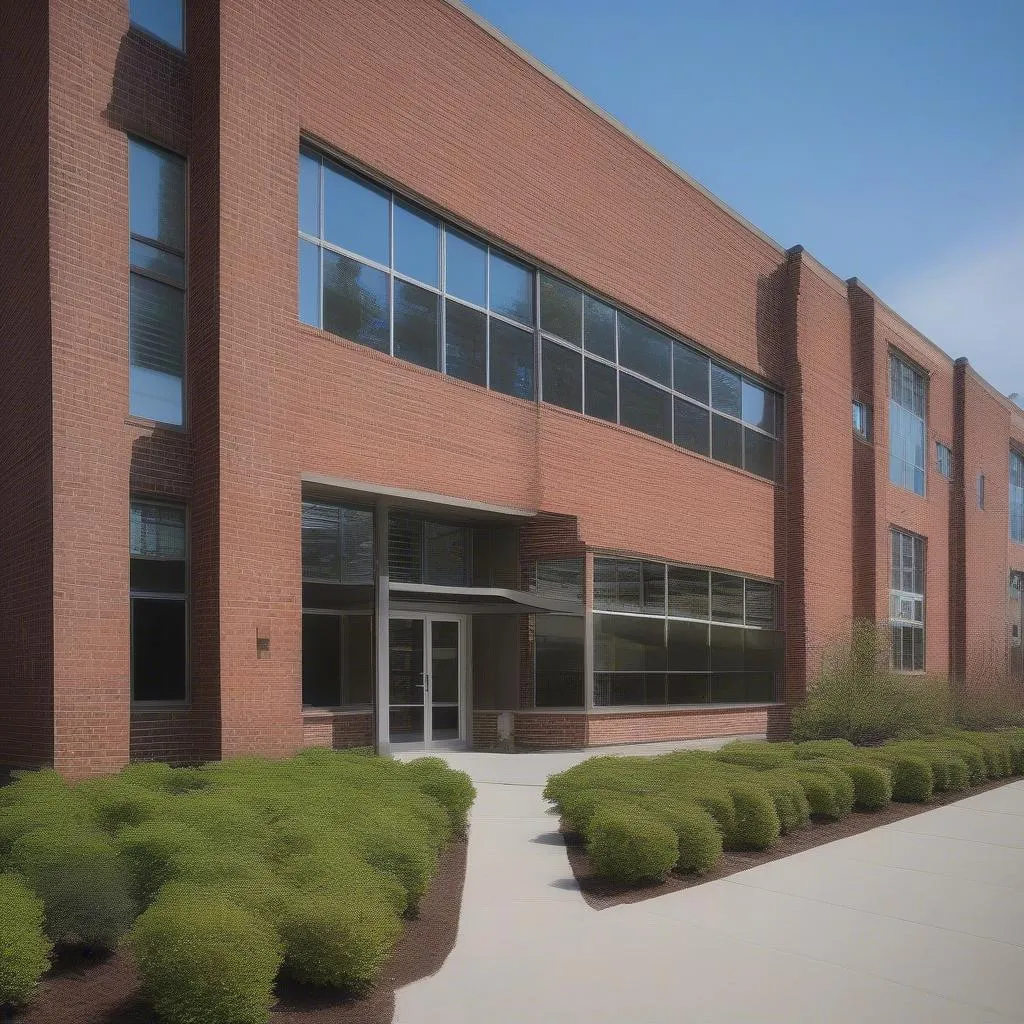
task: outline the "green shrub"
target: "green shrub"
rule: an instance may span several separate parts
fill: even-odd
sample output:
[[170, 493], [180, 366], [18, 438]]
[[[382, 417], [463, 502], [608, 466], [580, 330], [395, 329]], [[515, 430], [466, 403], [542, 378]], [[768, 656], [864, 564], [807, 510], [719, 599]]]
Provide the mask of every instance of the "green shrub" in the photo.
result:
[[892, 773], [890, 769], [880, 764], [852, 761], [842, 761], [842, 769], [851, 779], [855, 793], [855, 807], [861, 810], [873, 811], [882, 809], [890, 804], [893, 792]]
[[101, 832], [81, 830], [66, 832], [60, 826], [33, 829], [21, 837], [11, 847], [10, 860], [12, 868], [22, 875], [44, 903], [46, 932], [53, 942], [103, 949], [113, 948], [135, 918], [138, 906], [132, 895], [130, 878], [109, 838]]
[[52, 945], [43, 931], [44, 908], [41, 901], [27, 887], [22, 879], [15, 875], [0, 873], [0, 1005], [19, 1005], [28, 1002], [39, 980], [49, 967]]
[[763, 770], [781, 767], [791, 762], [794, 757], [794, 744], [778, 743], [770, 743], [762, 741], [734, 741], [727, 744], [716, 753], [716, 759], [723, 762], [743, 765]]
[[789, 774], [802, 788], [812, 815], [837, 820], [844, 817], [834, 780], [822, 773], [795, 769], [791, 769]]
[[641, 881], [662, 879], [679, 859], [680, 853], [676, 835], [670, 827], [648, 813], [622, 808], [600, 807], [594, 816], [588, 831], [587, 851], [596, 874], [627, 884]]
[[759, 780], [771, 797], [780, 821], [781, 833], [788, 834], [804, 826], [809, 822], [811, 809], [803, 787], [791, 774], [789, 766], [765, 772]]
[[852, 812], [855, 802], [855, 788], [850, 775], [847, 771], [845, 763], [823, 758], [802, 760], [799, 764], [799, 770], [813, 772], [827, 776], [833, 784], [835, 804], [838, 817], [844, 817]]
[[727, 849], [734, 840], [736, 829], [736, 810], [731, 796], [725, 786], [706, 785], [692, 790], [688, 795], [697, 805], [709, 813], [715, 821], [723, 838], [723, 842]]
[[671, 828], [676, 836], [679, 852], [674, 868], [683, 873], [705, 874], [714, 867], [722, 853], [722, 837], [715, 819], [706, 811], [697, 805], [666, 797], [651, 797], [645, 803], [645, 809]]
[[821, 757], [843, 760], [859, 756], [859, 748], [846, 739], [831, 739], [829, 740], [811, 740], [795, 744], [794, 750], [796, 759], [805, 759]]
[[925, 759], [914, 755], [889, 752], [884, 748], [869, 753], [871, 759], [888, 767], [892, 775], [892, 786], [893, 800], [899, 802], [923, 803], [931, 800], [934, 792], [934, 781], [930, 767]]
[[164, 885], [177, 875], [183, 856], [187, 853], [204, 849], [210, 841], [186, 825], [172, 821], [149, 821], [137, 826], [123, 829], [116, 838], [116, 845], [132, 879], [134, 893], [143, 905], [147, 905]]
[[0, 789], [0, 871], [7, 862], [11, 847], [17, 839], [34, 829], [60, 824], [71, 830], [83, 827], [90, 822], [90, 808], [55, 771], [24, 772], [14, 783]]
[[468, 822], [468, 814], [477, 793], [466, 773], [452, 770], [441, 758], [427, 757], [411, 761], [406, 766], [417, 788], [441, 804], [449, 816], [453, 830], [458, 835], [465, 835]]
[[987, 775], [991, 780], [1012, 776], [1015, 772], [1015, 758], [1013, 749], [1005, 734], [996, 732], [988, 733], [973, 731], [963, 731], [956, 734], [962, 739], [980, 749], [985, 762]]
[[736, 810], [736, 828], [733, 838], [734, 848], [742, 849], [765, 850], [777, 842], [781, 833], [781, 824], [772, 799], [765, 790], [752, 783], [730, 783], [728, 788]]
[[398, 917], [379, 903], [355, 897], [340, 899], [334, 894], [305, 892], [298, 896], [282, 913], [276, 926], [285, 948], [284, 970], [292, 978], [302, 983], [346, 989], [360, 994], [369, 987], [380, 968], [391, 954], [403, 927]]
[[210, 891], [202, 899], [182, 900], [160, 898], [137, 919], [130, 936], [130, 945], [145, 989], [159, 1017], [167, 1024], [264, 1024], [268, 1021], [274, 982], [283, 958], [280, 942], [272, 928], [261, 919]]
[[165, 796], [142, 782], [136, 772], [130, 777], [120, 774], [93, 779], [78, 785], [75, 790], [89, 805], [93, 819], [108, 831], [116, 832], [125, 827], [136, 826], [159, 817], [166, 802]]
[[889, 630], [872, 622], [856, 622], [849, 637], [833, 644], [823, 658], [821, 675], [809, 690], [806, 700], [793, 711], [791, 733], [796, 741], [845, 739], [857, 744], [871, 744], [898, 737], [931, 732], [947, 723], [951, 714], [948, 689], [943, 681], [895, 672], [890, 668], [890, 638]]

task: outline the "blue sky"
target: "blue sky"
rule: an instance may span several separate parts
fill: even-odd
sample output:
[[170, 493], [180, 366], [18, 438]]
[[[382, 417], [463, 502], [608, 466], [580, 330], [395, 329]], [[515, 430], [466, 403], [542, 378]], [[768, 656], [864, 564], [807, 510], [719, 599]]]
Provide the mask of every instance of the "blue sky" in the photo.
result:
[[963, 355], [1003, 392], [1024, 391], [1024, 2], [1020, 0], [816, 0], [631, 0], [468, 0], [476, 11], [785, 247], [799, 242], [841, 277], [856, 276], [953, 356]]

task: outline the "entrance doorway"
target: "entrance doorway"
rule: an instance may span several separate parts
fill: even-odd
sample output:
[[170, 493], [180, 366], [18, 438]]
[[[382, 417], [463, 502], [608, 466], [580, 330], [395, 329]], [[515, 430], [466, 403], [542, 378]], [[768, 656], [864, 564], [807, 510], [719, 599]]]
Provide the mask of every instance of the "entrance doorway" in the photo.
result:
[[452, 614], [436, 614], [396, 613], [389, 618], [389, 733], [391, 746], [442, 747], [459, 745], [464, 738], [463, 716], [465, 681], [465, 617]]

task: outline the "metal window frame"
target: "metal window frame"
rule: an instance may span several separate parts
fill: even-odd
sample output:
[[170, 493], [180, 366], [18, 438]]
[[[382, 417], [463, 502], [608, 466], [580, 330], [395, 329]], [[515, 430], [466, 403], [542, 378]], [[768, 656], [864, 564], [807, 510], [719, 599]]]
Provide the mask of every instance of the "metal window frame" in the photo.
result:
[[1011, 444], [1009, 456], [1009, 530], [1011, 542], [1020, 545], [1024, 545], [1024, 454]]
[[[370, 702], [361, 704], [313, 705], [302, 702], [302, 711], [306, 713], [370, 711], [374, 710], [374, 670], [373, 666], [375, 633], [374, 625], [371, 620], [371, 639]], [[302, 606], [301, 617], [314, 616], [343, 618], [351, 617], [373, 617], [375, 613], [373, 608], [357, 609], [328, 609]], [[345, 635], [343, 629], [339, 633], [339, 653], [344, 661]], [[339, 677], [339, 698], [341, 694], [341, 681]], [[302, 681], [300, 677], [300, 690]]]
[[[902, 673], [925, 673], [927, 669], [927, 538], [896, 526], [890, 526], [890, 594], [889, 627], [891, 631], [907, 629], [921, 630], [922, 665], [920, 669], [913, 667], [907, 668], [903, 663], [901, 640], [898, 653], [895, 643], [892, 644], [890, 662], [893, 669]], [[903, 588], [904, 552], [909, 544], [912, 575], [920, 570], [923, 589], [921, 593]], [[894, 601], [901, 601], [905, 599], [921, 603], [921, 620], [907, 619], [894, 613]], [[895, 569], [892, 556], [892, 539], [899, 539], [899, 580], [894, 578]], [[921, 552], [921, 564], [918, 568], [914, 547], [919, 541]]]
[[[696, 343], [660, 326], [639, 311], [629, 310], [556, 272], [491, 241], [472, 229], [460, 224], [444, 213], [434, 211], [411, 195], [375, 178], [353, 162], [328, 153], [316, 144], [300, 138], [300, 150], [320, 158], [320, 238], [299, 230], [299, 237], [321, 247], [320, 300], [320, 329], [323, 324], [323, 249], [327, 249], [389, 275], [389, 354], [394, 355], [394, 282], [396, 278], [440, 294], [438, 371], [447, 375], [446, 340], [446, 235], [450, 229], [466, 236], [486, 249], [485, 307], [451, 295], [454, 300], [486, 314], [486, 387], [494, 391], [491, 381], [491, 317], [534, 335], [534, 373], [532, 402], [543, 402], [542, 338], [546, 339], [581, 353], [581, 415], [586, 414], [585, 358], [593, 358], [616, 370], [616, 425], [622, 425], [620, 374], [625, 373], [672, 396], [668, 439], [643, 433], [697, 455], [674, 440], [674, 401], [675, 397], [709, 411], [716, 414], [740, 424], [742, 431], [751, 430], [772, 440], [775, 453], [773, 477], [768, 478], [747, 468], [744, 443], [739, 466], [715, 458], [709, 442], [709, 458], [721, 465], [741, 470], [779, 487], [785, 475], [786, 395], [766, 382], [699, 347]], [[346, 173], [364, 179], [370, 187], [389, 193], [389, 267], [324, 240], [323, 168], [326, 161], [336, 164]], [[435, 287], [398, 272], [394, 266], [394, 207], [397, 200], [438, 219], [441, 234], [439, 274], [440, 287]], [[711, 367], [717, 365], [741, 380], [774, 396], [777, 421], [774, 432], [743, 420], [742, 409], [739, 417], [715, 409], [711, 400]], [[620, 316], [629, 316], [646, 328], [666, 338], [670, 345], [669, 386], [621, 364]], [[491, 309], [490, 286], [492, 253], [524, 267], [532, 277], [534, 324], [528, 325]], [[541, 274], [581, 292], [581, 342], [579, 346], [542, 329], [540, 303]], [[674, 388], [675, 343], [686, 346], [709, 360], [708, 396], [706, 406]], [[586, 300], [587, 295], [611, 309], [614, 314], [614, 361], [589, 351], [586, 346]], [[604, 422], [603, 417], [589, 417]]]
[[[181, 510], [184, 514], [186, 583], [184, 593], [138, 590], [132, 588], [129, 581], [129, 700], [131, 708], [142, 710], [179, 709], [191, 707], [192, 685], [191, 642], [191, 510], [189, 504], [137, 494], [129, 498], [129, 535], [131, 510], [133, 505], [147, 505]], [[185, 608], [185, 692], [183, 698], [172, 700], [153, 700], [137, 699], [135, 695], [134, 646], [134, 619], [136, 599], [162, 601], [169, 603], [183, 603]], [[148, 561], [163, 561], [131, 555], [129, 542], [129, 575], [131, 561], [134, 556]]]
[[[928, 498], [928, 423], [929, 381], [927, 372], [906, 358], [897, 349], [889, 348], [889, 428], [890, 482], [921, 497]], [[893, 444], [896, 420], [892, 413], [893, 404], [921, 422], [923, 434], [922, 456], [923, 464], [919, 466], [907, 460], [903, 455], [895, 453]], [[912, 376], [911, 389], [914, 396], [920, 393], [923, 415], [919, 414], [916, 409], [903, 403], [904, 375]], [[907, 486], [907, 472], [909, 468], [913, 485], [913, 474], [920, 469], [923, 475], [923, 490], [918, 492], [915, 486]], [[893, 479], [893, 457], [901, 468], [899, 480]], [[894, 389], [894, 372], [898, 367], [900, 376], [898, 387]], [[897, 436], [901, 442], [905, 442], [906, 436], [901, 434]], [[903, 443], [901, 452], [907, 449]]]

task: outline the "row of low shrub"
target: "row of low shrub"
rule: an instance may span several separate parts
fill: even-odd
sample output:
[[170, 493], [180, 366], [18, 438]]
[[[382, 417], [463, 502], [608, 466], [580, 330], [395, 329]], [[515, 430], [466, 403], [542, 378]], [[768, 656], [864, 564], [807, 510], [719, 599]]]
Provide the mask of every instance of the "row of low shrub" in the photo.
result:
[[160, 1018], [168, 1022], [243, 1024], [267, 1020], [278, 974], [306, 983], [362, 992], [373, 980], [401, 934], [403, 916], [414, 916], [435, 872], [442, 846], [465, 830], [474, 791], [468, 778], [434, 757], [403, 763], [364, 754], [313, 749], [285, 761], [246, 758], [182, 770], [159, 764], [136, 764], [115, 775], [70, 786], [52, 771], [27, 774], [0, 792], [0, 1005], [24, 1003], [47, 966], [53, 944], [109, 950], [125, 940]]
[[839, 821], [853, 810], [878, 811], [893, 801], [928, 802], [935, 793], [960, 791], [989, 780], [1024, 773], [1024, 728], [987, 733], [949, 730], [930, 737], [864, 748], [842, 739], [796, 743], [732, 742], [717, 752], [691, 751], [652, 757], [594, 757], [549, 779], [544, 794], [560, 811], [565, 832], [585, 842], [594, 872], [625, 884], [660, 879], [670, 870], [703, 873], [713, 868], [723, 850], [766, 850], [782, 836], [806, 825], [812, 816]]

